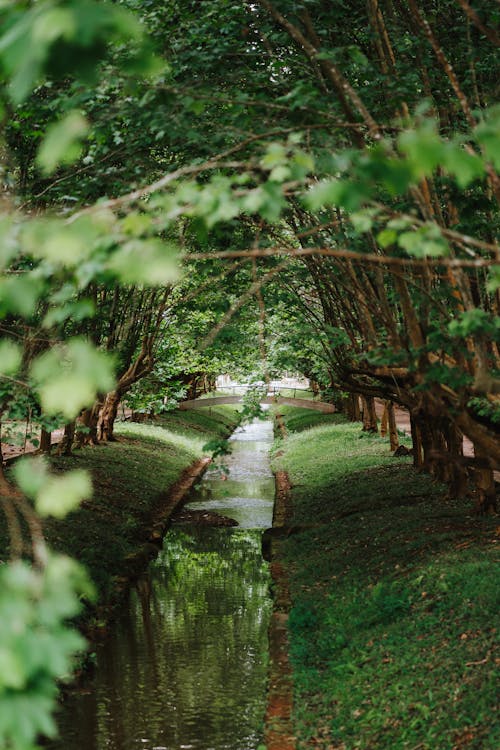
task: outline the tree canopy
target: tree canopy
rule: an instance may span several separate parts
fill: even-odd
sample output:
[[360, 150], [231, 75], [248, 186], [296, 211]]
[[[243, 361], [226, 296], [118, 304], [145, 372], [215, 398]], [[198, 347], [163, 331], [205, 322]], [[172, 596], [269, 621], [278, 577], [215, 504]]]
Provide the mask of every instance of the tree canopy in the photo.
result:
[[[500, 106], [498, 102], [499, 4], [493, 0], [409, 0], [303, 1], [87, 0], [15, 0], [0, 4], [0, 90], [2, 177], [0, 257], [0, 415], [6, 431], [28, 415], [46, 432], [65, 424], [68, 451], [75, 440], [112, 439], [117, 406], [127, 394], [144, 404], [176, 391], [186, 374], [296, 369], [342, 397], [383, 398], [410, 410], [415, 462], [443, 479], [459, 494], [472, 477], [481, 511], [494, 505], [493, 470], [499, 468], [500, 362], [498, 211], [500, 154]], [[55, 680], [80, 642], [63, 622], [78, 609], [77, 597], [90, 591], [77, 567], [46, 550], [37, 515], [60, 515], [90, 494], [89, 478], [76, 471], [56, 478], [39, 456], [18, 464], [15, 487], [1, 474], [2, 503], [11, 533], [12, 564], [1, 568], [1, 595], [0, 702], [10, 705], [12, 719], [0, 726], [0, 742], [17, 750], [33, 748], [38, 732], [50, 733]], [[47, 627], [47, 650], [36, 658], [27, 636], [9, 631], [10, 608], [25, 626]], [[33, 566], [22, 562], [21, 522], [26, 522]], [[475, 457], [463, 457], [463, 435], [474, 443]], [[28, 717], [19, 722], [25, 695], [33, 702]], [[51, 606], [56, 589], [60, 605]]]

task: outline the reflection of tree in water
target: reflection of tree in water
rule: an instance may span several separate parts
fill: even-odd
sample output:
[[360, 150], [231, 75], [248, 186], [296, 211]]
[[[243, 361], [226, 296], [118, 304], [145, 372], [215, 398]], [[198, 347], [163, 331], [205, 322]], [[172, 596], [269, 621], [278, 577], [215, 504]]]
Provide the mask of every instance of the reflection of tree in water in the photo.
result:
[[213, 528], [194, 528], [189, 530], [171, 530], [166, 538], [164, 548], [156, 559], [155, 567], [171, 580], [179, 575], [185, 575], [187, 568], [190, 576], [204, 573], [207, 565], [213, 566], [214, 579], [217, 575], [217, 571], [222, 572], [231, 569], [239, 577], [250, 583], [258, 581], [268, 582], [267, 568], [261, 557], [261, 534], [252, 530], [233, 530]]
[[111, 716], [101, 703], [100, 710], [100, 739], [98, 745], [116, 750], [128, 750], [128, 745], [122, 745], [123, 735], [130, 739], [130, 748], [135, 747], [139, 736], [165, 746], [184, 741], [196, 748], [222, 747], [255, 748], [259, 742], [259, 732], [264, 710], [268, 619], [270, 608], [267, 567], [260, 556], [261, 534], [255, 531], [199, 528], [190, 530], [174, 530], [168, 534], [164, 549], [155, 562], [150, 583], [146, 580], [141, 581], [131, 598], [131, 616], [102, 657], [103, 694], [110, 694], [105, 679], [111, 679], [120, 690], [121, 711], [115, 704]]

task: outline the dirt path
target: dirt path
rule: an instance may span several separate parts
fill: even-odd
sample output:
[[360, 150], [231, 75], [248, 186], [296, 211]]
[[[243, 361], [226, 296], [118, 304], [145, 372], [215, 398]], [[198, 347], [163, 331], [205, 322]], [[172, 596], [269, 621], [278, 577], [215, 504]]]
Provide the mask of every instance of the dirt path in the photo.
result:
[[[405, 432], [409, 437], [411, 435], [410, 413], [405, 409], [396, 405], [394, 406], [396, 423], [398, 429]], [[463, 444], [465, 456], [474, 456], [474, 451], [472, 442], [465, 436]], [[384, 401], [377, 399], [375, 401], [377, 417], [381, 420], [384, 408]]]
[[[2, 453], [4, 461], [8, 461], [14, 458], [22, 455], [35, 453], [38, 449], [29, 442], [23, 447], [3, 442], [2, 445]], [[51, 443], [53, 447], [61, 441], [64, 433], [64, 429], [59, 429], [51, 432]]]

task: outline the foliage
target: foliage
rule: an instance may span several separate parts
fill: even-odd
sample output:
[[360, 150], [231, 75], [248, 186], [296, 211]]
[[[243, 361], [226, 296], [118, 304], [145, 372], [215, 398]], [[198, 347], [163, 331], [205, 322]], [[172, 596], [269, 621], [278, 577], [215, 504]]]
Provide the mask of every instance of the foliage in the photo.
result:
[[[495, 467], [500, 459], [495, 423], [498, 398], [498, 268], [494, 238], [498, 225], [499, 109], [497, 104], [496, 5], [485, 0], [479, 15], [459, 3], [332, 3], [259, 0], [255, 3], [62, 0], [0, 3], [0, 95], [2, 180], [7, 188], [1, 208], [0, 275], [1, 358], [0, 411], [10, 426], [28, 416], [45, 429], [57, 421], [91, 420], [93, 410], [113, 424], [112, 404], [131, 392], [131, 403], [159, 410], [186, 375], [255, 370], [258, 358], [268, 371], [299, 370], [326, 388], [379, 396], [403, 404], [435, 427], [435, 442], [440, 446], [452, 430], [466, 434]], [[74, 506], [88, 491], [82, 475], [71, 475], [59, 485], [51, 474], [27, 469], [26, 483], [37, 483], [38, 504], [54, 513]], [[17, 490], [9, 488], [17, 515], [25, 517]], [[431, 464], [436, 445], [426, 444], [421, 458]]]
[[0, 574], [0, 741], [3, 746], [32, 750], [40, 733], [52, 738], [56, 733], [56, 727], [51, 716], [57, 693], [55, 681], [70, 678], [75, 653], [84, 647], [84, 639], [67, 624], [67, 620], [76, 616], [81, 610], [80, 596], [92, 598], [93, 590], [83, 569], [69, 558], [61, 555], [50, 555], [42, 571], [35, 569], [26, 562], [18, 561], [8, 566], [2, 566]]
[[267, 385], [256, 383], [250, 385], [243, 395], [242, 401], [241, 420], [243, 424], [248, 423], [257, 418], [261, 419], [265, 419], [267, 416], [261, 405], [261, 400], [267, 396]]

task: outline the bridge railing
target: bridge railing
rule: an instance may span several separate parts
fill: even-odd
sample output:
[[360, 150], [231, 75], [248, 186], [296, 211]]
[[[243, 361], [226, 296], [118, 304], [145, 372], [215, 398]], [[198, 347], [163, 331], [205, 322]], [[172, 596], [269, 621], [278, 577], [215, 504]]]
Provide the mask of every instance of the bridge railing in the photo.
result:
[[[319, 397], [308, 388], [304, 388], [297, 386], [292, 387], [290, 386], [270, 385], [267, 389], [266, 393], [267, 397], [281, 396], [289, 398], [304, 398], [314, 400]], [[212, 396], [242, 396], [250, 390], [256, 387], [263, 388], [263, 386], [256, 386], [252, 384], [235, 384], [218, 388], [210, 394], [205, 394], [204, 397], [209, 398]]]

